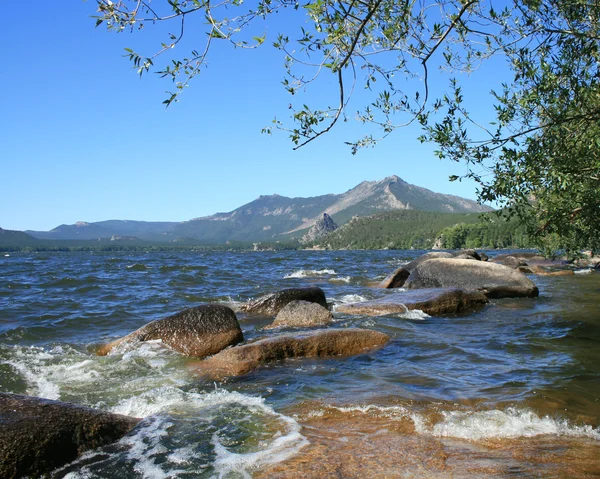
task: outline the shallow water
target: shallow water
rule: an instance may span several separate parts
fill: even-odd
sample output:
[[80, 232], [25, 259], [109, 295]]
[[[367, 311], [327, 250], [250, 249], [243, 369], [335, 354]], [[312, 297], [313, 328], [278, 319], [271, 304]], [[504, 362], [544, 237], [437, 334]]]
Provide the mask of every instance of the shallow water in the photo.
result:
[[[419, 312], [375, 318], [345, 316], [335, 311], [337, 305], [391, 294], [370, 286], [422, 251], [359, 251], [301, 252], [205, 253], [16, 253], [0, 258], [0, 390], [74, 402], [146, 419], [129, 435], [114, 445], [89, 453], [55, 475], [59, 477], [293, 477], [320, 477], [305, 464], [327, 460], [329, 450], [339, 457], [362, 457], [363, 464], [379, 450], [378, 465], [390, 460], [389, 443], [414, 452], [415, 464], [388, 463], [379, 477], [457, 477], [481, 474], [491, 477], [509, 477], [515, 471], [539, 477], [591, 477], [600, 473], [600, 341], [600, 273], [532, 278], [540, 289], [540, 298], [495, 300], [478, 314], [433, 318]], [[350, 358], [295, 360], [271, 365], [247, 375], [220, 383], [206, 383], [189, 367], [190, 360], [153, 342], [134, 349], [123, 348], [104, 358], [93, 354], [98, 345], [133, 331], [149, 321], [207, 301], [236, 307], [264, 292], [310, 284], [322, 287], [334, 311], [336, 326], [373, 328], [389, 334], [393, 340], [380, 350]], [[246, 339], [278, 332], [261, 330], [271, 320], [238, 314]], [[346, 461], [341, 477], [360, 477], [365, 472]], [[545, 463], [568, 465], [572, 469], [553, 469]], [[431, 451], [441, 451], [439, 465]], [[333, 443], [330, 436], [348, 440]], [[378, 443], [389, 445], [370, 451]]]

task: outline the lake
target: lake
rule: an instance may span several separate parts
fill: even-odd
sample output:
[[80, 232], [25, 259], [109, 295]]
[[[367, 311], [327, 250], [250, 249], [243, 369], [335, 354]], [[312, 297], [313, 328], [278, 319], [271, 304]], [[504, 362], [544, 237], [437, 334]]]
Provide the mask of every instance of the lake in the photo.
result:
[[[88, 453], [53, 475], [68, 478], [329, 477], [596, 477], [600, 476], [600, 273], [587, 271], [564, 277], [531, 276], [541, 291], [539, 298], [493, 300], [479, 313], [434, 318], [418, 312], [373, 318], [337, 314], [336, 306], [393, 293], [371, 285], [424, 251], [285, 251], [281, 252], [49, 253], [12, 253], [0, 256], [0, 389], [4, 391], [67, 401], [145, 419], [120, 442]], [[203, 380], [192, 366], [194, 361], [151, 341], [136, 348], [120, 348], [106, 358], [95, 355], [96, 347], [133, 331], [148, 322], [203, 303], [225, 304], [236, 310], [242, 303], [263, 293], [296, 286], [320, 286], [334, 312], [335, 326], [369, 328], [387, 333], [393, 339], [381, 349], [354, 357], [296, 360], [275, 363], [241, 377], [218, 382]], [[246, 340], [282, 332], [261, 329], [273, 320], [237, 313]]]

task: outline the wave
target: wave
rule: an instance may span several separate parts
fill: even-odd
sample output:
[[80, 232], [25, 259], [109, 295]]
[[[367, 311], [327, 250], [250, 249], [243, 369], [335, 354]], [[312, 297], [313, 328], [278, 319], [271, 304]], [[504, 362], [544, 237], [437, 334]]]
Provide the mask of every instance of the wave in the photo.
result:
[[586, 269], [575, 270], [574, 272], [576, 274], [591, 274], [594, 270], [590, 268], [588, 268]]
[[345, 283], [349, 284], [350, 283], [352, 278], [350, 276], [346, 276], [344, 277], [340, 277], [332, 278], [329, 280], [330, 282], [339, 283]]
[[[434, 422], [428, 415], [413, 411], [403, 406], [356, 405], [343, 407], [327, 405], [327, 409], [332, 409], [347, 413], [359, 413], [396, 420], [412, 420], [416, 433], [443, 438], [454, 438], [470, 440], [499, 439], [512, 439], [545, 435], [576, 437], [582, 437], [600, 441], [600, 429], [589, 425], [574, 425], [563, 419], [556, 419], [549, 416], [539, 416], [531, 410], [512, 407], [502, 410], [472, 411], [436, 411], [431, 417], [438, 417], [441, 413], [441, 419]], [[324, 410], [313, 411], [309, 416], [321, 416], [325, 414]]]
[[149, 267], [144, 264], [140, 263], [134, 263], [136, 264], [128, 265], [127, 264], [126, 269], [130, 271], [145, 271], [149, 269]]
[[304, 269], [298, 270], [292, 273], [285, 275], [283, 279], [298, 278], [302, 278], [319, 276], [328, 275], [335, 275], [337, 274], [335, 270], [326, 268], [321, 270]]
[[211, 473], [209, 477], [251, 477], [251, 472], [259, 468], [280, 462], [296, 454], [308, 442], [300, 433], [300, 425], [292, 418], [274, 411], [263, 398], [222, 390], [205, 393], [194, 391], [186, 392], [174, 387], [165, 387], [146, 392], [111, 409], [113, 412], [146, 418], [130, 433], [108, 449], [89, 452], [64, 469], [76, 470], [64, 476], [70, 479], [96, 477], [104, 477], [115, 469], [123, 475], [131, 471], [136, 476], [159, 478], [166, 478], [192, 475], [196, 477], [203, 472]]

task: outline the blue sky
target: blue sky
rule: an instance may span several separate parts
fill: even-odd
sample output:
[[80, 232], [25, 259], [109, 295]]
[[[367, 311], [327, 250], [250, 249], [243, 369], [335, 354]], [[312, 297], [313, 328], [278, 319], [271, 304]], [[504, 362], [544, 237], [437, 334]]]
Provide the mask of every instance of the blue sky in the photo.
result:
[[[269, 26], [264, 47], [252, 52], [219, 47], [206, 70], [191, 85], [179, 102], [166, 109], [162, 103], [171, 84], [152, 75], [140, 79], [123, 56], [125, 47], [155, 45], [163, 40], [150, 32], [113, 34], [94, 26], [95, 1], [70, 0], [57, 8], [54, 2], [39, 2], [24, 15], [19, 3], [8, 2], [0, 24], [4, 48], [0, 84], [3, 95], [0, 152], [1, 189], [0, 228], [47, 230], [62, 224], [113, 219], [181, 221], [222, 211], [229, 211], [264, 194], [279, 194], [292, 197], [344, 192], [364, 180], [377, 180], [395, 174], [411, 183], [440, 192], [475, 198], [475, 185], [469, 182], [449, 183], [448, 175], [465, 173], [464, 165], [438, 160], [433, 155], [434, 146], [418, 143], [419, 128], [400, 129], [374, 149], [363, 150], [353, 157], [344, 141], [359, 138], [362, 126], [353, 120], [297, 151], [283, 131], [268, 137], [260, 132], [275, 117], [286, 119], [290, 98], [281, 85], [283, 74], [281, 53], [269, 46], [278, 31]], [[497, 73], [489, 67], [467, 82], [478, 100]]]

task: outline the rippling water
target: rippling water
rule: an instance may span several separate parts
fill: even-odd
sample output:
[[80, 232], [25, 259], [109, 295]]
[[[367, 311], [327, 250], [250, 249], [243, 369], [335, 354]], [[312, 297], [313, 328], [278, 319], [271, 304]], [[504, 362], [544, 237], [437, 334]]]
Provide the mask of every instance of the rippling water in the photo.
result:
[[[490, 447], [490, 441], [509, 443], [527, 438], [549, 438], [564, 449], [574, 437], [583, 442], [575, 446], [593, 448], [585, 469], [571, 477], [587, 477], [600, 473], [594, 458], [600, 455], [600, 273], [558, 277], [533, 277], [540, 290], [540, 298], [494, 300], [480, 314], [435, 318], [418, 312], [375, 318], [353, 317], [334, 312], [338, 304], [379, 297], [391, 292], [372, 288], [372, 284], [423, 252], [407, 251], [360, 251], [300, 252], [206, 253], [15, 253], [0, 257], [0, 390], [74, 402], [146, 419], [119, 443], [87, 454], [55, 475], [70, 477], [248, 477], [270, 471], [269, 476], [292, 471], [300, 457], [325, 436], [313, 434], [327, 417], [329, 424], [350, 424], [348, 418], [362, 417], [360, 424], [411, 424], [407, 433], [425, 443], [432, 438], [449, 438], [465, 444]], [[351, 358], [296, 360], [274, 364], [239, 378], [209, 385], [196, 376], [190, 360], [153, 342], [104, 357], [94, 355], [97, 346], [133, 331], [147, 322], [202, 303], [221, 303], [236, 308], [243, 302], [267, 291], [314, 284], [324, 289], [338, 325], [378, 329], [393, 337], [383, 349]], [[238, 315], [246, 339], [278, 332], [261, 330], [271, 319]]]

